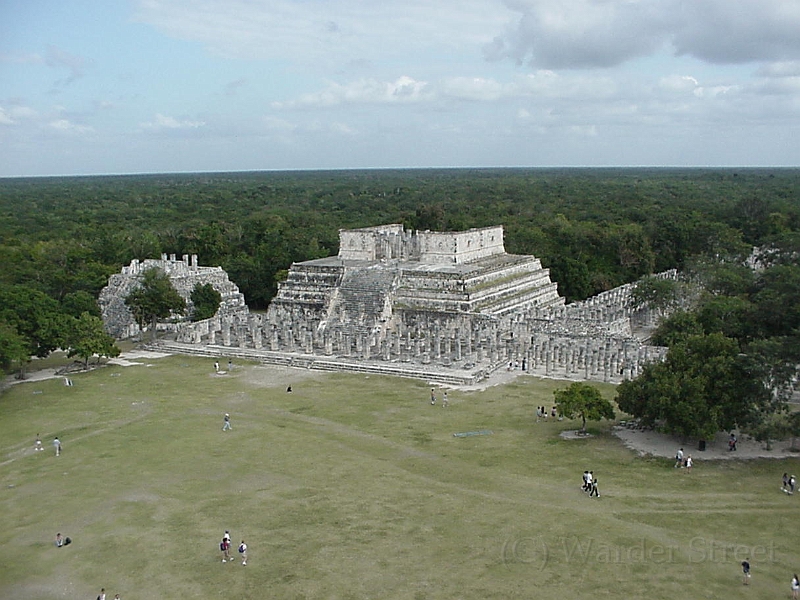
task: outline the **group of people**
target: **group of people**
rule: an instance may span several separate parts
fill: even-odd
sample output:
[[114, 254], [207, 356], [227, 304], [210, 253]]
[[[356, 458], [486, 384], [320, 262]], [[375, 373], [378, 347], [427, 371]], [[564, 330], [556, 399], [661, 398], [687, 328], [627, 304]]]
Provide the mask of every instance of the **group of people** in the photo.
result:
[[[447, 391], [443, 391], [442, 398], [442, 407], [449, 407], [449, 401]], [[430, 401], [431, 405], [436, 405], [436, 393], [434, 388], [431, 388]]]
[[[537, 412], [536, 410], [537, 419], [537, 423], [539, 419], [548, 419], [548, 412], [545, 406], [537, 406]], [[557, 406], [553, 406], [549, 412], [549, 416], [553, 418], [558, 417], [559, 421], [562, 418], [558, 416]]]
[[[105, 588], [101, 588], [100, 593], [97, 597], [97, 600], [106, 600]], [[114, 600], [120, 600], [120, 596], [121, 595], [117, 594], [114, 596]]]
[[[226, 530], [220, 543], [220, 549], [223, 555], [222, 562], [224, 563], [228, 562], [233, 563], [235, 559], [230, 550], [231, 548], [231, 539], [230, 532]], [[247, 546], [244, 540], [242, 540], [238, 548], [238, 552], [242, 557], [242, 565], [246, 566], [247, 562]]]
[[[60, 456], [62, 449], [62, 443], [57, 435], [53, 441], [53, 445], [55, 452], [55, 456]], [[40, 436], [37, 432], [34, 444], [34, 451], [43, 451], [44, 449]]]
[[[800, 577], [795, 573], [792, 578], [790, 586], [792, 600], [798, 600], [800, 593]], [[751, 577], [751, 566], [748, 558], [746, 558], [741, 564], [743, 577], [742, 581], [743, 585], [749, 585]]]
[[683, 468], [687, 469], [687, 472], [691, 472], [693, 465], [693, 460], [691, 455], [684, 455], [684, 450], [680, 447], [676, 454], [676, 461], [674, 467], [677, 468]]
[[584, 471], [582, 480], [583, 478], [582, 490], [588, 493], [590, 497], [594, 496], [599, 498], [598, 479], [594, 476], [592, 471]]
[[782, 485], [781, 487], [782, 491], [790, 495], [793, 495], [796, 485], [796, 479], [795, 475], [789, 475], [786, 473], [784, 473], [782, 479]]
[[[219, 374], [220, 372], [220, 365], [218, 361], [214, 361], [214, 367], [215, 373]], [[233, 368], [232, 360], [230, 358], [228, 361], [228, 372], [231, 372]]]

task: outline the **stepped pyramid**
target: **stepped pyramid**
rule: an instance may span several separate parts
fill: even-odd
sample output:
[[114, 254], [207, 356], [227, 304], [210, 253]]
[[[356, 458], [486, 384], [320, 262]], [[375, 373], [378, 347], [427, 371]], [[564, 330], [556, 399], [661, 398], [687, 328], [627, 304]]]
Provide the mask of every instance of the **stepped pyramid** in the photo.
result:
[[488, 320], [528, 309], [563, 306], [564, 300], [558, 295], [556, 284], [550, 281], [549, 273], [536, 257], [507, 254], [504, 249], [502, 225], [459, 232], [409, 232], [397, 223], [376, 227], [340, 231], [340, 248], [338, 256], [292, 264], [287, 281], [282, 283], [266, 314], [266, 323], [277, 330], [276, 349], [286, 347], [285, 336], [295, 337], [291, 345], [304, 343], [297, 336], [299, 330], [312, 333], [320, 347], [325, 347], [324, 336], [336, 338], [338, 347], [345, 338], [351, 346], [367, 344], [374, 347], [391, 335], [402, 338], [407, 346], [414, 340], [429, 338], [435, 330], [441, 334], [463, 335], [467, 331], [484, 326]]
[[[218, 357], [226, 356], [305, 368], [391, 374], [453, 384], [476, 383], [501, 367], [572, 379], [615, 381], [635, 377], [646, 363], [662, 359], [667, 349], [648, 346], [632, 334], [632, 326], [652, 323], [650, 311], [632, 301], [631, 283], [568, 307], [537, 257], [505, 253], [502, 225], [459, 232], [406, 231], [397, 223], [383, 226], [341, 231], [339, 255], [293, 264], [266, 313], [250, 313], [237, 293], [226, 295], [220, 311], [208, 320], [175, 324], [175, 340], [163, 339], [157, 343], [162, 350]], [[193, 262], [172, 260], [162, 266], [170, 269], [173, 280], [195, 281], [204, 270]], [[124, 276], [135, 276], [142, 266], [133, 263]], [[215, 273], [217, 285], [227, 282], [225, 273]], [[658, 275], [674, 279], [675, 272]]]

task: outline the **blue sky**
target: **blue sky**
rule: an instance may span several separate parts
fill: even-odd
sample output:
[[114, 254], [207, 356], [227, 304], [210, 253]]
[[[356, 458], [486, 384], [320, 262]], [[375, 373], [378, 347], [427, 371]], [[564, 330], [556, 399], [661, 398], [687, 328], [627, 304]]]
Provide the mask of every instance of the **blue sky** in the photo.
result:
[[348, 0], [3, 0], [0, 4], [0, 176], [299, 169], [492, 166], [799, 166], [800, 154], [800, 1], [796, 0]]

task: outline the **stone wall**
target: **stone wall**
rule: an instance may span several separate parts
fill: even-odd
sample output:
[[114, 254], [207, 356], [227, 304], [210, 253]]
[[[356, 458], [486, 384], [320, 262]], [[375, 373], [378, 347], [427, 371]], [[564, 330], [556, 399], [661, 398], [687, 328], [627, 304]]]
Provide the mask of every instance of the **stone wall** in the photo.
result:
[[339, 231], [340, 244], [338, 258], [345, 260], [374, 261], [391, 260], [417, 261], [428, 264], [461, 264], [475, 261], [488, 256], [504, 253], [502, 226], [472, 229], [462, 232], [416, 232], [404, 231], [402, 224], [390, 224], [385, 226]]

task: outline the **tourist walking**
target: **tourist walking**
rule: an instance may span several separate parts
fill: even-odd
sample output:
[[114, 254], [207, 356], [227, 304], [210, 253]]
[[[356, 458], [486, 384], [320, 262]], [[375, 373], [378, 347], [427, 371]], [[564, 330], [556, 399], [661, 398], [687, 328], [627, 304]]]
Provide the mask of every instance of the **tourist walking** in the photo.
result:
[[591, 498], [594, 494], [595, 497], [599, 498], [598, 482], [598, 478], [594, 478], [591, 484], [591, 489], [589, 495]]
[[789, 478], [788, 473], [785, 472], [782, 477], [782, 483], [781, 490], [786, 493], [788, 493], [788, 486]]
[[729, 451], [735, 451], [737, 450], [736, 446], [738, 441], [737, 438], [734, 433], [730, 434], [729, 442], [728, 440]]
[[788, 483], [789, 489], [788, 493], [791, 495], [795, 492], [796, 479], [795, 475], [791, 475], [789, 478]]
[[230, 415], [227, 413], [225, 413], [224, 418], [224, 422], [223, 426], [222, 431], [231, 430], [232, 430], [232, 427], [230, 419]]
[[60, 456], [61, 451], [62, 447], [62, 444], [58, 437], [55, 437], [53, 443], [54, 448], [55, 450], [55, 454], [56, 456]]
[[442, 401], [442, 407], [448, 407], [449, 405], [448, 395], [446, 391], [443, 392]]
[[100, 593], [97, 598], [97, 600], [106, 600], [106, 597], [104, 588], [101, 588]]
[[691, 472], [693, 465], [693, 460], [691, 455], [687, 455], [685, 463], [686, 473]]
[[750, 564], [748, 559], [746, 559], [741, 563], [743, 575], [743, 585], [749, 585], [750, 581]]
[[37, 432], [36, 436], [34, 448], [35, 451], [39, 451], [43, 450], [43, 445], [39, 435]]
[[435, 405], [436, 399], [435, 391], [432, 387], [430, 397], [430, 401], [431, 405]]
[[225, 535], [224, 535], [220, 544], [220, 549], [223, 555], [222, 562], [225, 563], [229, 561], [234, 562], [230, 556], [230, 538], [227, 531]]
[[217, 361], [215, 361], [214, 364], [215, 373], [218, 373], [219, 371], [219, 362]]
[[798, 595], [800, 592], [800, 579], [797, 574], [794, 574], [791, 582], [792, 600], [798, 600]]
[[244, 540], [242, 540], [239, 546], [238, 551], [241, 555], [243, 560], [242, 565], [246, 565], [247, 563], [247, 546]]
[[676, 454], [676, 461], [674, 467], [677, 468], [682, 468], [684, 465], [684, 452], [683, 448], [679, 448], [679, 449]]

